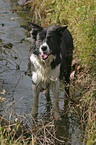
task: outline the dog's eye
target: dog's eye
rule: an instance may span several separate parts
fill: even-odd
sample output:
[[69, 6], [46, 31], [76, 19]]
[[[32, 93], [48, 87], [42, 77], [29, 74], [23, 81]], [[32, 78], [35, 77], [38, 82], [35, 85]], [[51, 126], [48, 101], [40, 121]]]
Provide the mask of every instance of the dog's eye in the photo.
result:
[[51, 39], [51, 36], [48, 36], [47, 38], [48, 40]]
[[42, 42], [41, 38], [40, 40], [37, 41]]
[[36, 41], [36, 46], [39, 48], [42, 43], [42, 40], [40, 39]]
[[49, 36], [48, 39], [48, 41], [52, 42], [54, 39], [53, 37]]
[[37, 39], [38, 42], [42, 42], [42, 39]]
[[52, 37], [50, 36], [47, 38], [50, 42], [52, 39]]

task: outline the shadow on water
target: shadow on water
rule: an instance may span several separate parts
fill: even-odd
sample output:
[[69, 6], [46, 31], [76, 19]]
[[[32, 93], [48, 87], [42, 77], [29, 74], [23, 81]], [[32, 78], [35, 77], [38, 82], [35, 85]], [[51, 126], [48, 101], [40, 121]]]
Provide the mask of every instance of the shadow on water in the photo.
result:
[[[1, 114], [9, 117], [10, 109], [15, 114], [21, 115], [24, 114], [30, 114], [32, 107], [32, 89], [31, 87], [32, 83], [30, 77], [29, 77], [25, 75], [25, 71], [27, 70], [28, 58], [29, 51], [31, 44], [30, 42], [22, 41], [20, 41], [27, 37], [27, 33], [25, 29], [21, 28], [20, 26], [25, 24], [28, 20], [27, 16], [26, 18], [19, 16], [24, 14], [24, 10], [23, 12], [19, 12], [17, 11], [15, 3], [11, 1], [5, 1], [1, 0], [0, 5], [0, 15], [1, 19], [0, 24], [0, 49], [2, 58], [0, 59], [0, 63], [1, 67], [0, 68], [2, 73], [0, 73], [0, 89], [1, 95], [6, 101], [2, 103]], [[73, 144], [80, 145], [81, 135], [80, 125], [77, 122], [77, 118], [72, 116], [71, 112], [67, 117], [65, 115], [62, 120], [55, 122], [56, 132], [56, 136], [58, 137], [58, 141], [56, 141], [56, 144], [59, 144], [59, 139], [64, 141], [60, 143], [63, 144]], [[43, 94], [40, 96], [39, 109], [39, 114], [43, 114], [46, 112], [47, 114], [49, 110], [48, 107], [49, 109], [48, 103], [46, 106], [46, 100]], [[63, 103], [62, 92], [60, 92], [60, 109], [62, 109], [64, 104]], [[2, 91], [6, 90], [5, 91], [5, 92]], [[20, 15], [17, 14], [19, 13]], [[71, 137], [71, 142], [70, 140]]]
[[[0, 13], [1, 17], [0, 26], [0, 39], [2, 40], [1, 45], [2, 55], [2, 59], [1, 64], [2, 62], [2, 67], [0, 72], [5, 71], [0, 75], [1, 79], [0, 77], [1, 86], [0, 84], [1, 92], [4, 88], [6, 91], [6, 92], [5, 96], [9, 103], [9, 105], [12, 101], [16, 103], [14, 111], [18, 112], [18, 114], [27, 113], [28, 113], [31, 111], [32, 105], [32, 93], [31, 84], [32, 86], [31, 80], [29, 77], [24, 74], [27, 69], [28, 57], [28, 53], [31, 44], [28, 42], [24, 42], [24, 40], [21, 44], [20, 42], [22, 39], [27, 37], [26, 35], [26, 31], [22, 28], [19, 26], [23, 23], [26, 23], [26, 19], [25, 21], [14, 12], [13, 11], [14, 7], [13, 6], [14, 4], [9, 1], [6, 1], [6, 2], [2, 0], [0, 6]], [[9, 45], [8, 45], [9, 43], [12, 44], [13, 48], [12, 46], [11, 50]], [[3, 105], [6, 111], [7, 107], [6, 104]], [[22, 99], [20, 102], [19, 100], [22, 98]], [[6, 47], [8, 47], [9, 46], [9, 48]]]

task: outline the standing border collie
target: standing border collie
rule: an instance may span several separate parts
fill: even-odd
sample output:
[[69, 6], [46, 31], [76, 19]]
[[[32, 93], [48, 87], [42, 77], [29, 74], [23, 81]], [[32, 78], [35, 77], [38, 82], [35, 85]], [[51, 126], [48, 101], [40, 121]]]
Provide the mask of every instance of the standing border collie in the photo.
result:
[[48, 97], [49, 88], [50, 89], [51, 89], [53, 93], [53, 104], [54, 116], [56, 120], [60, 118], [59, 109], [59, 101], [58, 103], [59, 97], [59, 90], [60, 80], [64, 80], [62, 81], [65, 82], [65, 91], [67, 96], [69, 96], [69, 86], [70, 78], [71, 66], [73, 50], [73, 41], [72, 37], [70, 33], [67, 29], [67, 26], [58, 26], [60, 25], [55, 26], [55, 25], [44, 28], [36, 24], [31, 23], [29, 22], [32, 28], [31, 35], [34, 42], [32, 46], [32, 51], [31, 53], [29, 67], [31, 67], [32, 83], [33, 95], [33, 99], [32, 116], [35, 118], [37, 116], [38, 112], [38, 106], [39, 94], [42, 88], [45, 89], [46, 89], [46, 97]]

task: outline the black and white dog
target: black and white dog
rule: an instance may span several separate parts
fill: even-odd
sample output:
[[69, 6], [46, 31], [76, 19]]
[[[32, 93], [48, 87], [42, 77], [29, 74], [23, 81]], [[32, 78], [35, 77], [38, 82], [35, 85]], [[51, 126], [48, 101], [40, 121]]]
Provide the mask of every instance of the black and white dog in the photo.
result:
[[47, 89], [46, 98], [48, 95], [48, 91], [50, 88], [53, 92], [53, 106], [55, 120], [60, 118], [59, 111], [59, 101], [58, 103], [59, 97], [59, 88], [60, 80], [64, 80], [65, 84], [66, 84], [65, 91], [68, 96], [69, 94], [69, 86], [70, 78], [71, 66], [73, 50], [73, 41], [72, 37], [70, 33], [67, 29], [67, 26], [58, 26], [60, 25], [55, 26], [55, 25], [44, 28], [38, 25], [31, 23], [30, 22], [32, 29], [31, 34], [34, 41], [33, 45], [32, 46], [32, 54], [31, 52], [29, 67], [31, 66], [32, 81], [33, 95], [33, 99], [32, 116], [35, 117], [37, 116], [38, 112], [38, 104], [39, 94], [42, 88], [45, 89]]

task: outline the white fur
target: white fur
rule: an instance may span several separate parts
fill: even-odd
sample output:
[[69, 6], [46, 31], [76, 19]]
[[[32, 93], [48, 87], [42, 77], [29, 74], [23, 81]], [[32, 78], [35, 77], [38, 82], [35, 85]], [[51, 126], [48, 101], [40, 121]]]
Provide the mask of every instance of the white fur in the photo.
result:
[[52, 69], [50, 64], [54, 58], [53, 54], [52, 56], [51, 54], [46, 61], [42, 62], [38, 56], [35, 56], [33, 53], [30, 58], [30, 59], [33, 64], [36, 71], [33, 71], [32, 74], [32, 81], [33, 79], [34, 83], [39, 84], [41, 81], [45, 86], [46, 83], [53, 82], [59, 80], [58, 78], [60, 71], [60, 66], [59, 64], [56, 68]]
[[40, 52], [42, 52], [42, 48], [41, 50], [42, 46], [46, 46], [47, 47], [47, 51], [49, 54], [50, 50], [48, 44], [46, 42], [44, 43], [40, 46]]
[[[59, 81], [59, 77], [58, 79], [60, 72], [60, 64], [56, 67], [53, 69], [51, 67], [51, 63], [55, 57], [55, 56], [51, 54], [48, 58], [44, 61], [41, 60], [40, 56], [35, 56], [37, 55], [32, 54], [30, 58], [31, 61], [34, 66], [35, 70], [35, 71], [32, 72], [32, 76], [33, 86], [32, 84], [33, 92], [33, 99], [32, 116], [35, 117], [38, 112], [38, 108], [39, 96], [40, 90], [41, 88], [45, 88], [46, 90], [46, 85], [49, 84], [50, 84], [50, 89], [52, 90], [53, 94], [53, 104], [54, 116], [56, 120], [60, 119], [59, 108], [59, 84], [60, 86]], [[35, 86], [34, 84], [35, 82]]]

